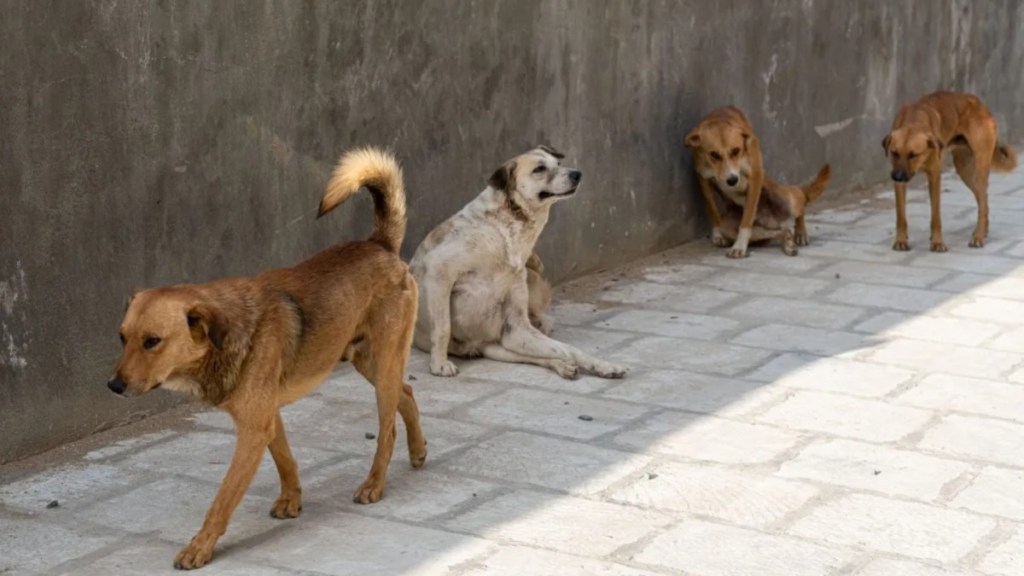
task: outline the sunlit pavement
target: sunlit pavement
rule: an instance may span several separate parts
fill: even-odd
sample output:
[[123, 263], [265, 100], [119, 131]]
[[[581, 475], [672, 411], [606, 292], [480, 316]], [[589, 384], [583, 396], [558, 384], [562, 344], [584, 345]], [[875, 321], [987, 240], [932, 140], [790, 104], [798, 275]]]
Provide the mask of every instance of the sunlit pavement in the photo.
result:
[[[351, 503], [375, 449], [376, 416], [371, 387], [345, 366], [315, 394], [284, 410], [286, 427], [300, 466], [306, 507], [301, 518], [281, 522], [268, 516], [278, 485], [269, 455], [203, 574], [262, 575], [307, 574], [505, 574], [509, 575], [682, 574], [697, 576], [931, 576], [1024, 574], [1024, 173], [992, 176], [991, 235], [984, 250], [967, 248], [976, 213], [972, 194], [954, 177], [946, 180], [942, 206], [948, 254], [929, 253], [927, 194], [911, 192], [911, 252], [891, 251], [895, 218], [890, 193], [809, 215], [812, 244], [790, 259], [776, 246], [754, 248], [749, 259], [731, 260], [705, 240], [561, 287], [555, 308], [555, 337], [631, 368], [625, 380], [563, 379], [538, 367], [460, 360], [458, 378], [430, 377], [424, 355], [414, 351], [408, 374], [420, 405], [431, 456], [421, 471], [410, 468], [401, 429], [384, 500], [367, 506]], [[187, 425], [137, 434], [78, 455], [0, 468], [0, 574], [141, 575], [171, 573], [173, 557], [198, 529], [230, 459], [234, 439], [226, 416], [203, 411]]]

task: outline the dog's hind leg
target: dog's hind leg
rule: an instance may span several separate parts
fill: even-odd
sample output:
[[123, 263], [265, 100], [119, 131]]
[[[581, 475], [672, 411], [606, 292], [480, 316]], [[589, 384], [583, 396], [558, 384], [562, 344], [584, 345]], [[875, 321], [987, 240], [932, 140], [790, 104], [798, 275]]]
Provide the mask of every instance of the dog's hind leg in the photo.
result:
[[584, 371], [605, 378], [621, 378], [627, 372], [626, 368], [592, 357], [570, 345], [559, 342], [546, 336], [529, 324], [528, 320], [524, 319], [503, 334], [501, 343], [504, 348], [512, 352], [528, 357], [557, 359], [574, 364]]
[[279, 519], [295, 518], [299, 516], [302, 510], [302, 492], [299, 480], [297, 464], [292, 454], [288, 443], [282, 418], [278, 411], [275, 423], [275, 435], [268, 446], [279, 474], [281, 485], [281, 494], [273, 506], [270, 515]]
[[969, 139], [970, 148], [959, 146], [953, 149], [952, 154], [955, 168], [963, 181], [972, 191], [976, 199], [978, 210], [977, 224], [972, 236], [969, 246], [973, 248], [980, 248], [984, 246], [988, 233], [989, 218], [988, 195], [988, 182], [992, 156], [995, 150], [995, 139], [984, 135], [978, 135], [973, 139]]
[[569, 379], [575, 379], [578, 375], [579, 369], [575, 364], [556, 358], [543, 358], [528, 356], [511, 351], [499, 344], [490, 344], [483, 347], [482, 352], [485, 357], [497, 361], [512, 363], [518, 363], [531, 364], [551, 369], [564, 378]]

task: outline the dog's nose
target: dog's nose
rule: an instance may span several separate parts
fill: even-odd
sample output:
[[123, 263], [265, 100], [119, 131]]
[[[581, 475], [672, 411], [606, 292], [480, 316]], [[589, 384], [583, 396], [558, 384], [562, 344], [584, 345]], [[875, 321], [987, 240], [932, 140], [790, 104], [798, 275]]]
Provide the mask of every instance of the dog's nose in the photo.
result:
[[900, 169], [896, 169], [891, 172], [891, 177], [893, 181], [900, 182], [905, 182], [909, 179], [906, 172]]
[[736, 175], [731, 175], [727, 178], [726, 182], [729, 186], [733, 186], [736, 185], [739, 179]]
[[578, 170], [574, 170], [569, 172], [569, 178], [574, 184], [578, 184], [581, 180], [582, 176], [582, 172]]
[[117, 376], [111, 380], [107, 384], [109, 389], [113, 392], [119, 395], [123, 395], [128, 385], [122, 380], [120, 376]]

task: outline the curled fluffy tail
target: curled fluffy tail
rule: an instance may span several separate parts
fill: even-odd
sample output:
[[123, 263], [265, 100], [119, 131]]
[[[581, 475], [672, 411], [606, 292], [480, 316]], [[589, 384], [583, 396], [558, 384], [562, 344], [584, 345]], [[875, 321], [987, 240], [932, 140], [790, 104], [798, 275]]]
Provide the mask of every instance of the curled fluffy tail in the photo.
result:
[[801, 187], [805, 195], [806, 201], [808, 203], [812, 202], [818, 198], [823, 192], [829, 181], [831, 174], [831, 169], [829, 164], [825, 164], [820, 170], [814, 181]]
[[370, 241], [377, 243], [394, 253], [398, 253], [405, 235], [407, 221], [406, 214], [406, 203], [401, 168], [393, 155], [375, 148], [366, 147], [355, 149], [344, 154], [340, 159], [326, 188], [319, 207], [318, 218], [334, 209], [362, 187], [366, 187], [372, 195], [374, 206], [374, 228]]
[[993, 160], [993, 169], [1002, 172], [1008, 172], [1014, 170], [1017, 165], [1017, 156], [1015, 148], [1012, 146], [998, 141]]

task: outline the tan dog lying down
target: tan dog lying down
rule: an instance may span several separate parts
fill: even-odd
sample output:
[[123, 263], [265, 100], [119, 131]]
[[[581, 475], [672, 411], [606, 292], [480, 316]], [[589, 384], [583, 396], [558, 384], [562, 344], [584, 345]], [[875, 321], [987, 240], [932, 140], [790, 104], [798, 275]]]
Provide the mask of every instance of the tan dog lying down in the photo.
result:
[[983, 247], [988, 234], [988, 180], [991, 169], [1006, 172], [1013, 170], [1017, 165], [1015, 148], [998, 141], [996, 123], [988, 108], [974, 95], [947, 92], [936, 92], [902, 106], [895, 118], [890, 132], [881, 143], [892, 166], [891, 177], [894, 182], [897, 217], [894, 250], [903, 251], [910, 249], [906, 216], [906, 184], [919, 171], [924, 171], [928, 177], [931, 208], [930, 249], [935, 252], [947, 252], [941, 230], [941, 174], [944, 152], [951, 149], [955, 170], [975, 196], [978, 208], [978, 218], [969, 246], [973, 248]]
[[[759, 141], [745, 115], [736, 107], [730, 106], [712, 111], [685, 137], [685, 145], [692, 150], [695, 169], [712, 225], [712, 240], [716, 246], [732, 246], [726, 255], [731, 258], [746, 257], [749, 243], [774, 239], [781, 240], [785, 255], [797, 255], [797, 246], [809, 245], [809, 239], [804, 218], [806, 206], [820, 196], [829, 181], [831, 170], [828, 164], [821, 168], [814, 181], [802, 187], [776, 183], [766, 178]], [[717, 192], [725, 203], [725, 216], [720, 216], [715, 197]], [[790, 221], [794, 221], [795, 233], [790, 227]]]
[[417, 310], [416, 283], [398, 254], [406, 230], [405, 199], [400, 168], [392, 156], [370, 149], [349, 152], [340, 161], [321, 201], [320, 216], [330, 211], [364, 185], [372, 192], [375, 209], [374, 231], [369, 241], [337, 244], [292, 267], [265, 272], [257, 276], [143, 290], [133, 295], [120, 328], [123, 351], [108, 387], [117, 394], [138, 395], [160, 387], [184, 392], [228, 412], [236, 425], [237, 439], [234, 457], [200, 531], [178, 555], [174, 566], [185, 569], [199, 568], [211, 560], [217, 539], [223, 534], [268, 448], [280, 474], [281, 494], [270, 512], [274, 518], [297, 518], [303, 506], [296, 462], [291, 454], [279, 409], [314, 390], [333, 370], [339, 359], [348, 360], [375, 388], [379, 420], [377, 448], [369, 474], [353, 496], [356, 502], [369, 503], [381, 499], [395, 440], [395, 411], [405, 420], [411, 465], [423, 466], [427, 452], [411, 387], [403, 381]]
[[493, 360], [534, 364], [552, 369], [565, 378], [575, 378], [579, 370], [610, 378], [623, 377], [625, 368], [594, 358], [571, 346], [551, 339], [534, 327], [529, 316], [530, 298], [528, 291], [527, 262], [546, 223], [553, 204], [575, 194], [582, 175], [580, 171], [559, 166], [562, 153], [543, 146], [508, 161], [493, 173], [485, 190], [474, 200], [431, 232], [419, 246], [410, 264], [419, 287], [420, 305], [414, 340], [416, 347], [431, 354], [430, 369], [434, 375], [454, 376], [458, 369], [448, 358], [449, 354], [464, 357], [484, 356]]

